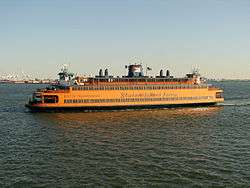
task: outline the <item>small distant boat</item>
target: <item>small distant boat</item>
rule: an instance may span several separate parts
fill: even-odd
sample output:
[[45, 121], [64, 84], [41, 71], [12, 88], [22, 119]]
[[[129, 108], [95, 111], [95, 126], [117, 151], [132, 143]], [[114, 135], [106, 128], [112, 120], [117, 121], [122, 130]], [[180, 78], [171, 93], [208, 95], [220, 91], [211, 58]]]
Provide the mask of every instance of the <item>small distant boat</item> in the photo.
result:
[[[125, 67], [129, 70], [127, 76], [118, 77], [110, 76], [106, 68], [104, 72], [101, 68], [98, 75], [94, 77], [88, 77], [74, 76], [74, 74], [69, 72], [67, 67], [64, 67], [59, 74], [59, 81], [54, 83], [49, 87], [44, 89], [40, 89], [34, 92], [32, 97], [25, 106], [33, 110], [38, 111], [75, 109], [82, 110], [122, 109], [133, 108], [157, 108], [183, 106], [192, 106], [213, 105], [224, 101], [223, 94], [223, 90], [210, 85], [203, 81], [199, 73], [195, 71], [182, 78], [176, 78], [170, 75], [170, 71], [167, 69], [165, 76], [162, 69], [157, 77], [144, 76], [142, 65], [134, 64]], [[151, 70], [148, 66], [146, 70]]]

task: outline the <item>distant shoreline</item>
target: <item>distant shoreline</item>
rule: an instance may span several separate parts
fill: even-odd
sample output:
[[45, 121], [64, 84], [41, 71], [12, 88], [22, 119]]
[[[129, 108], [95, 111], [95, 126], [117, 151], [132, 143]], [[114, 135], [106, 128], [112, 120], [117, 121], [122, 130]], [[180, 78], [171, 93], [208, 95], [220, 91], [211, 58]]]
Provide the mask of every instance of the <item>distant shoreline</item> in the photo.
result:
[[232, 81], [235, 82], [240, 81], [249, 82], [250, 80], [250, 79], [227, 79], [215, 80], [211, 79], [210, 81], [208, 78], [208, 82], [228, 82]]
[[33, 82], [20, 82], [6, 81], [0, 81], [0, 84], [51, 84], [51, 82], [37, 82], [39, 83]]

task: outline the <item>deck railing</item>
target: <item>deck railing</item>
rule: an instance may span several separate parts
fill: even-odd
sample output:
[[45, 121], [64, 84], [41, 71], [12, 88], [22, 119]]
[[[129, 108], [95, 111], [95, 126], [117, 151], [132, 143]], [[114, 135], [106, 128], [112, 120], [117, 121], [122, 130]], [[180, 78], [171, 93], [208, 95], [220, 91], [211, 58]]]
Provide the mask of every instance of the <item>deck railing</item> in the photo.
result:
[[129, 85], [111, 86], [109, 85], [105, 86], [99, 85], [101, 86], [72, 86], [72, 90], [154, 90], [171, 89], [198, 89], [211, 87], [209, 85], [205, 84], [194, 85], [188, 84], [175, 84], [173, 85]]

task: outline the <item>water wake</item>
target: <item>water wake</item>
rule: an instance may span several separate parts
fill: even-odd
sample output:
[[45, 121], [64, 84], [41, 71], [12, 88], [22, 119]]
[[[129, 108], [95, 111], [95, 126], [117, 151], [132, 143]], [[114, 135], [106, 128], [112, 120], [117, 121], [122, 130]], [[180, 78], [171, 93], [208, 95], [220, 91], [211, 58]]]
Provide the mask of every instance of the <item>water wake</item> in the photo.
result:
[[247, 100], [225, 100], [225, 102], [223, 103], [219, 103], [218, 106], [250, 106], [250, 100], [249, 99]]

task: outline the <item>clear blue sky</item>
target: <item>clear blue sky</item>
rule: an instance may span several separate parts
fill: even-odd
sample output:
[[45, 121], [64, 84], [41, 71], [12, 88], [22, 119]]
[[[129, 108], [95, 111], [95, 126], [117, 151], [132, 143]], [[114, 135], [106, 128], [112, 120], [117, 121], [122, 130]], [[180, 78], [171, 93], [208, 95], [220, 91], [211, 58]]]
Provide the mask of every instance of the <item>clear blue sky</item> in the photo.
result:
[[135, 57], [154, 68], [151, 74], [157, 73], [160, 68], [169, 68], [175, 75], [180, 76], [191, 70], [192, 66], [198, 66], [202, 74], [208, 77], [225, 78], [250, 78], [250, 0], [244, 0], [143, 0], [114, 1], [103, 0], [94, 1], [72, 0], [0, 0], [0, 74], [7, 72], [17, 72], [22, 70], [38, 77], [54, 77], [61, 65], [70, 61], [72, 71], [84, 74], [96, 73], [99, 68], [110, 67], [110, 71], [115, 75], [124, 73], [124, 65], [133, 62]]

